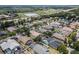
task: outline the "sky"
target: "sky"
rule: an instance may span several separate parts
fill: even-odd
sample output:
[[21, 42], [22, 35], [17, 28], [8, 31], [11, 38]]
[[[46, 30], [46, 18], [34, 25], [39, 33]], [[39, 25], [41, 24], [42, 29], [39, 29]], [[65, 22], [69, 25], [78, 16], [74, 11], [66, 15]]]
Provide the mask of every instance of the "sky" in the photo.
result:
[[78, 5], [79, 4], [79, 0], [0, 0], [0, 5]]

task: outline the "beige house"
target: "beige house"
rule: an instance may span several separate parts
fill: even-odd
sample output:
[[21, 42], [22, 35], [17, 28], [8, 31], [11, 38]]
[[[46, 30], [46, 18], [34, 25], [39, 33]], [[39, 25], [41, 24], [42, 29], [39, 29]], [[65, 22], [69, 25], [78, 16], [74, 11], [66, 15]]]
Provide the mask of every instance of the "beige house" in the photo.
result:
[[28, 17], [38, 17], [40, 16], [36, 13], [25, 13], [24, 15]]
[[15, 31], [16, 29], [16, 27], [8, 27], [7, 30], [11, 32]]
[[32, 30], [31, 32], [30, 30], [31, 36], [36, 37], [40, 35], [42, 33], [39, 33], [35, 31]]
[[0, 19], [7, 18], [11, 18], [9, 17], [11, 16], [7, 15], [2, 14], [1, 16], [0, 14]]
[[67, 36], [71, 34], [72, 31], [73, 33], [73, 30], [71, 28], [67, 27], [62, 27], [64, 28], [60, 29], [60, 32], [65, 36]]
[[52, 36], [52, 37], [57, 38], [57, 39], [65, 42], [65, 36], [62, 35], [58, 33], [54, 33]]
[[72, 22], [69, 26], [70, 28], [75, 29], [79, 27], [79, 22]]
[[29, 37], [25, 36], [18, 36], [17, 39], [18, 37], [18, 42], [20, 42], [24, 44], [26, 44], [30, 39], [31, 41], [33, 40]]

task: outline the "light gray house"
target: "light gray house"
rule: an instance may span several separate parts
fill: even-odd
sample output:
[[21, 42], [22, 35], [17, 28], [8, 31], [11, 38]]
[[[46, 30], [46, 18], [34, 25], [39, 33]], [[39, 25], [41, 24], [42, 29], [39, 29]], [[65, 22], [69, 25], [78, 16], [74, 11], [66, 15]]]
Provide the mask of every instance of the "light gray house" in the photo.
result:
[[36, 13], [25, 13], [25, 16], [30, 17], [38, 17], [40, 16]]
[[[18, 41], [17, 43], [16, 41], [12, 39], [8, 39], [7, 41], [1, 43], [0, 46], [4, 52], [4, 53], [8, 54], [12, 54], [16, 53], [16, 51], [19, 55], [20, 48], [21, 50], [19, 43], [18, 45]], [[17, 52], [17, 51], [18, 51], [19, 52]]]
[[49, 50], [45, 47], [39, 44], [33, 44], [35, 45], [31, 45], [32, 50], [33, 48], [34, 53], [39, 54], [49, 54]]

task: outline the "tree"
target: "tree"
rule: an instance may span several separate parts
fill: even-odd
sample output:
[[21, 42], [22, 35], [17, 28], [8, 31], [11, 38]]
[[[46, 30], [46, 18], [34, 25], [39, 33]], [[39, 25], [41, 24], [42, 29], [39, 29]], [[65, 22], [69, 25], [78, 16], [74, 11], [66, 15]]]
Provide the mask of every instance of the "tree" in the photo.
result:
[[9, 32], [8, 34], [9, 36], [13, 36], [16, 35], [16, 32]]
[[68, 51], [65, 45], [63, 44], [59, 46], [57, 50], [61, 53], [66, 54], [68, 53]]
[[79, 41], [78, 41], [74, 43], [73, 44], [73, 48], [78, 51], [79, 51]]
[[43, 34], [50, 37], [52, 36], [52, 32], [48, 31], [46, 32], [43, 33]]
[[30, 36], [30, 29], [26, 27], [23, 27], [18, 29], [17, 28], [16, 32], [21, 34], [24, 33], [24, 35]]
[[66, 38], [69, 45], [70, 46], [73, 41], [70, 37], [68, 37]]
[[69, 37], [74, 41], [75, 41], [75, 38], [77, 33], [76, 32], [72, 32]]
[[27, 29], [26, 33], [29, 38], [30, 35], [30, 31], [31, 30]]
[[53, 32], [55, 33], [56, 32], [60, 32], [60, 30], [58, 29], [54, 29]]
[[23, 27], [23, 29], [26, 35], [29, 36], [30, 36], [30, 29], [26, 27]]
[[40, 42], [42, 38], [39, 36], [38, 36], [32, 40], [36, 41], [34, 42]]

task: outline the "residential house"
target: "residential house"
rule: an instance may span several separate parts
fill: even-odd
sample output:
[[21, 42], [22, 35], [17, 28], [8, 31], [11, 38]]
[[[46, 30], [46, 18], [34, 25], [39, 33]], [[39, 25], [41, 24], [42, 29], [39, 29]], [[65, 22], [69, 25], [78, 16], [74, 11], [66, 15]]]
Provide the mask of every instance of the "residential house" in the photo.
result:
[[69, 27], [73, 29], [75, 29], [79, 27], [79, 22], [73, 22], [71, 23], [70, 23]]
[[71, 34], [73, 31], [71, 28], [67, 27], [64, 27], [60, 29], [60, 31], [63, 35], [67, 36]]
[[43, 28], [39, 28], [39, 31], [42, 33], [47, 31], [47, 30]]
[[64, 42], [66, 41], [65, 36], [61, 34], [57, 33], [54, 33], [52, 36], [52, 37]]
[[31, 31], [30, 32], [32, 37], [36, 37], [40, 35], [40, 34], [42, 34], [37, 32], [33, 30]]
[[49, 25], [55, 28], [58, 28], [61, 24], [58, 22], [53, 22]]
[[49, 25], [48, 25], [44, 27], [44, 29], [49, 30], [51, 30], [53, 27]]
[[25, 36], [17, 36], [19, 37], [15, 36], [17, 37], [19, 42], [21, 42], [26, 45], [27, 43], [28, 45], [32, 44], [33, 40], [29, 37]]
[[8, 27], [7, 30], [11, 32], [15, 31], [17, 28], [15, 27]]
[[60, 23], [58, 22], [53, 22], [48, 25], [42, 27], [46, 28], [44, 29], [50, 30], [54, 28], [59, 28], [60, 27]]
[[5, 15], [4, 14], [0, 15], [0, 17], [1, 21], [3, 19], [9, 19], [11, 17], [9, 15]]
[[42, 40], [42, 42], [46, 44], [47, 45], [48, 45], [53, 48], [56, 49], [64, 42], [60, 42], [62, 41], [55, 39], [57, 38], [49, 38], [51, 37], [47, 38], [44, 37]]
[[35, 54], [49, 54], [49, 50], [45, 47], [39, 44], [33, 44], [31, 47], [33, 50]]
[[17, 54], [21, 53], [21, 48], [19, 44], [19, 43], [14, 40], [10, 39], [8, 39], [8, 40], [1, 43], [0, 46], [4, 52], [4, 53], [9, 54], [14, 54], [19, 53]]
[[36, 13], [25, 13], [25, 16], [30, 17], [37, 17], [40, 16]]
[[0, 36], [1, 36], [8, 34], [4, 31], [0, 31]]

